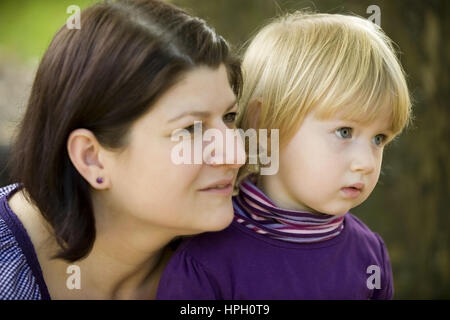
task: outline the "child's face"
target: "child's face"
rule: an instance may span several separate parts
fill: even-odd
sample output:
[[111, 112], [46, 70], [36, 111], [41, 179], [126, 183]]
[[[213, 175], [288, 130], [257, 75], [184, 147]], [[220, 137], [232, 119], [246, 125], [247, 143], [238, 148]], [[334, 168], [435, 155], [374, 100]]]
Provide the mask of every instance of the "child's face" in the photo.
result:
[[337, 116], [324, 120], [320, 120], [310, 113], [305, 119], [298, 131], [285, 147], [280, 150], [280, 170], [275, 176], [266, 176], [263, 181], [263, 187], [279, 206], [289, 209], [305, 210], [335, 215], [345, 213], [350, 209], [362, 203], [370, 194], [378, 181], [384, 146], [393, 137], [389, 130], [390, 123], [390, 116], [381, 115], [370, 124], [366, 124], [356, 121], [342, 120]]

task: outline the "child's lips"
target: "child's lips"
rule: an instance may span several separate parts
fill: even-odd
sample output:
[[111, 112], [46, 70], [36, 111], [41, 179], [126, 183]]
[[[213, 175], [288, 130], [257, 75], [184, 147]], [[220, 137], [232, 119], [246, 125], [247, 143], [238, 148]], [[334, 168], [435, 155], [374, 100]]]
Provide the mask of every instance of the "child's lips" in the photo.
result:
[[360, 190], [361, 191], [364, 187], [365, 186], [364, 183], [358, 182], [359, 183], [355, 183], [349, 186], [346, 187], [350, 187], [353, 188]]
[[344, 193], [344, 195], [350, 198], [355, 198], [357, 197], [361, 194], [361, 190], [358, 189], [353, 187], [345, 187], [340, 190]]
[[356, 183], [349, 186], [344, 187], [341, 189], [345, 196], [349, 197], [350, 198], [354, 198], [358, 197], [361, 193], [363, 188], [364, 188], [364, 184], [362, 183]]

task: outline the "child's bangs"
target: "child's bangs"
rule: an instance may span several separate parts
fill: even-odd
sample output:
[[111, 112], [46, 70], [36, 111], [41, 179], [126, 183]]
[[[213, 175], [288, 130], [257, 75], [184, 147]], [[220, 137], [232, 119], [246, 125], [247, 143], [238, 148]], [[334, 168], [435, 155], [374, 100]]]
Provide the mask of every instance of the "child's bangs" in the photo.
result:
[[365, 123], [369, 123], [373, 121], [378, 117], [387, 113], [385, 112], [391, 112], [391, 118], [392, 122], [390, 127], [391, 131], [396, 132], [403, 126], [401, 123], [394, 123], [394, 118], [399, 118], [394, 116], [400, 108], [397, 96], [389, 87], [386, 83], [378, 83], [365, 86], [350, 89], [338, 81], [333, 94], [328, 95], [327, 101], [321, 102], [314, 108], [315, 114], [320, 118], [326, 119], [332, 117], [338, 117], [344, 120], [351, 120]]
[[328, 118], [334, 116], [338, 116], [343, 119], [352, 120], [364, 123], [369, 123], [381, 116], [386, 116], [386, 112], [390, 114], [391, 123], [389, 128], [394, 135], [400, 133], [408, 121], [410, 113], [410, 103], [408, 90], [404, 79], [401, 75], [402, 71], [394, 57], [384, 56], [379, 52], [375, 54], [372, 50], [364, 54], [364, 49], [359, 52], [350, 49], [342, 63], [342, 68], [334, 69], [333, 81], [328, 83], [328, 87], [323, 87], [314, 109], [316, 114], [320, 118]]

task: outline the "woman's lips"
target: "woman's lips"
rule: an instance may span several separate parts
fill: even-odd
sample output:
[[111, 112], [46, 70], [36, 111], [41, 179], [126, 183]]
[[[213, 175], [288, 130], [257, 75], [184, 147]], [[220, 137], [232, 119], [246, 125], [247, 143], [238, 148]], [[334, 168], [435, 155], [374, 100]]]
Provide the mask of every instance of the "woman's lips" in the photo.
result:
[[219, 185], [212, 187], [200, 190], [202, 192], [214, 194], [223, 195], [231, 195], [233, 192], [233, 184], [229, 183], [230, 184]]

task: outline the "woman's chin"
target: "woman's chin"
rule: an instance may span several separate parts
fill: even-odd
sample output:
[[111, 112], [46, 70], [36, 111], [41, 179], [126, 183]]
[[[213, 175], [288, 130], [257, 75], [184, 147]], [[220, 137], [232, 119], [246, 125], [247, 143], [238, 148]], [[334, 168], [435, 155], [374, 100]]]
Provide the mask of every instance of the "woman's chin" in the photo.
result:
[[228, 227], [232, 222], [234, 217], [234, 213], [232, 205], [230, 204], [229, 208], [215, 211], [215, 214], [210, 216], [211, 219], [209, 221], [208, 220], [206, 225], [204, 225], [204, 230], [200, 232], [213, 232], [220, 231]]

